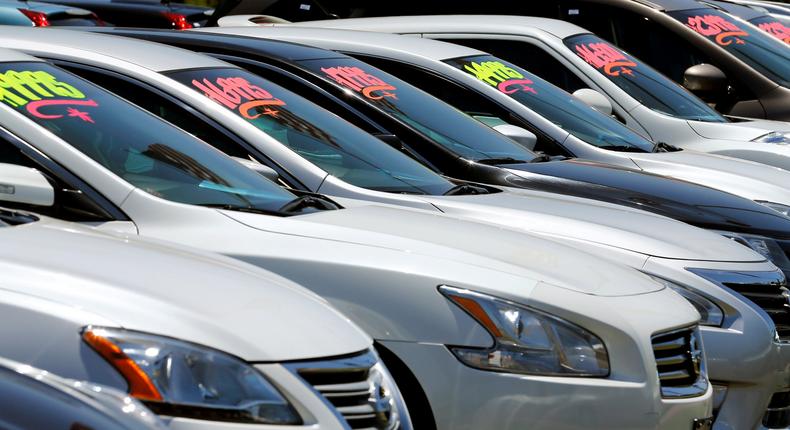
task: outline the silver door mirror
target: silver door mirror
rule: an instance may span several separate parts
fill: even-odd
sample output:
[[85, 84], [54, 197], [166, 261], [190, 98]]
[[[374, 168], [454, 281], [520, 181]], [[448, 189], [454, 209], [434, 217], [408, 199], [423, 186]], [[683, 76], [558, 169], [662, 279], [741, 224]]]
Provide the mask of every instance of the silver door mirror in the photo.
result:
[[55, 191], [43, 174], [37, 170], [32, 168], [11, 164], [0, 163], [0, 202], [8, 202], [26, 204], [41, 206], [53, 206]]
[[613, 107], [609, 99], [599, 92], [595, 90], [587, 88], [583, 88], [574, 92], [573, 95], [591, 107], [603, 114], [609, 116], [613, 115]]
[[273, 169], [267, 166], [256, 161], [234, 156], [233, 159], [248, 168], [260, 174], [273, 182], [277, 182], [279, 179], [279, 174]]
[[530, 150], [534, 150], [537, 142], [537, 136], [533, 133], [521, 127], [510, 124], [501, 124], [493, 127], [493, 129], [513, 140]]

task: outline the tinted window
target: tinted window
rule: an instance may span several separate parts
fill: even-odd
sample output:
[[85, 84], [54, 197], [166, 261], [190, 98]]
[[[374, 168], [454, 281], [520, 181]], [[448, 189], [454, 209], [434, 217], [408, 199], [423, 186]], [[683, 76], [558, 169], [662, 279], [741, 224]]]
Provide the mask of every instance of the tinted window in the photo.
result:
[[786, 87], [790, 87], [790, 49], [780, 41], [744, 22], [727, 14], [711, 8], [702, 8], [698, 9], [668, 12], [669, 15], [715, 43], [775, 82]]
[[392, 192], [442, 194], [452, 188], [453, 184], [398, 151], [330, 112], [279, 86], [241, 69], [227, 68], [223, 69], [205, 69], [175, 72], [169, 75], [227, 108], [331, 174], [357, 186]]
[[184, 203], [215, 206], [239, 206], [275, 211], [296, 197], [252, 171], [244, 168], [220, 152], [169, 124], [115, 96], [65, 71], [44, 63], [5, 63], [0, 66], [0, 95], [5, 104], [42, 126], [136, 187], [163, 198]]
[[645, 139], [615, 120], [596, 111], [570, 94], [554, 86], [540, 78], [510, 63], [489, 55], [482, 55], [449, 60], [445, 61], [516, 100], [580, 139], [604, 149], [641, 152], [653, 150], [653, 143]]
[[714, 122], [726, 122], [724, 118], [698, 98], [647, 65], [596, 36], [591, 34], [584, 34], [566, 38], [565, 43], [571, 51], [584, 60], [596, 70], [637, 100], [651, 109], [678, 118]]
[[786, 43], [790, 44], [790, 18], [784, 19], [767, 15], [750, 20], [751, 23], [767, 33]]
[[301, 64], [360, 98], [409, 125], [461, 157], [471, 160], [499, 159], [510, 158], [518, 160], [530, 160], [534, 158], [534, 154], [449, 105], [393, 76], [359, 60], [342, 58], [302, 61]]

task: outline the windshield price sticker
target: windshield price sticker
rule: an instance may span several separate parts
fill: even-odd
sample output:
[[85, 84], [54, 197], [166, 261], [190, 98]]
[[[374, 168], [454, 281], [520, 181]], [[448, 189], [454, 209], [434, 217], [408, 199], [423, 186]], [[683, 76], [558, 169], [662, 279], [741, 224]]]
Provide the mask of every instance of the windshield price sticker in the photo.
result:
[[758, 25], [760, 29], [789, 44], [790, 44], [790, 28], [777, 21], [772, 22], [768, 22], [762, 23]]
[[726, 46], [730, 45], [734, 42], [739, 45], [746, 44], [742, 37], [749, 37], [748, 33], [744, 31], [732, 22], [718, 15], [703, 15], [688, 17], [686, 25], [701, 35], [714, 39], [716, 43], [722, 46]]
[[372, 100], [380, 100], [386, 97], [397, 100], [396, 87], [391, 85], [379, 78], [366, 72], [359, 67], [339, 66], [340, 67], [320, 68], [324, 73], [341, 85], [363, 95], [365, 97]]
[[201, 81], [193, 79], [192, 84], [208, 98], [236, 112], [244, 118], [252, 120], [265, 115], [277, 117], [280, 112], [276, 107], [287, 105], [284, 101], [275, 97], [270, 93], [262, 88], [252, 84], [244, 78], [236, 77], [227, 77], [225, 78], [216, 78], [214, 82], [206, 78]]
[[510, 95], [517, 92], [525, 92], [535, 94], [538, 92], [531, 85], [535, 83], [516, 70], [499, 61], [488, 61], [479, 63], [474, 61], [464, 65], [464, 69], [477, 78], [477, 79], [497, 88], [500, 92]]
[[73, 117], [89, 123], [95, 123], [88, 113], [73, 106], [86, 106], [95, 107], [99, 105], [93, 100], [87, 98], [81, 91], [66, 83], [59, 81], [52, 75], [43, 71], [23, 71], [9, 70], [0, 74], [0, 100], [14, 108], [25, 108], [29, 114], [37, 118], [46, 119], [57, 119], [65, 117]]
[[615, 77], [623, 75], [633, 76], [633, 70], [638, 66], [635, 62], [630, 60], [622, 53], [609, 44], [602, 42], [597, 43], [579, 44], [574, 47], [578, 56], [597, 69], [603, 71], [606, 75]]

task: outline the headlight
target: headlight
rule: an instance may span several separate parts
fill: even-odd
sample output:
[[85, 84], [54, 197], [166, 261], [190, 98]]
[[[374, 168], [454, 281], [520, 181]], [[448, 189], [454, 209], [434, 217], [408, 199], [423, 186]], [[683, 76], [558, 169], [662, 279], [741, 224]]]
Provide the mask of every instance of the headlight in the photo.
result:
[[691, 289], [659, 277], [648, 275], [652, 278], [668, 287], [682, 296], [698, 311], [701, 316], [700, 325], [710, 326], [714, 326], [718, 327], [722, 325], [724, 317], [724, 312], [714, 301]]
[[488, 349], [452, 347], [453, 353], [463, 362], [472, 367], [488, 370], [538, 375], [563, 376], [588, 376], [603, 377], [609, 374], [608, 354], [602, 341], [593, 334], [580, 327], [552, 315], [505, 300], [468, 290], [440, 286], [440, 292], [476, 319], [495, 339], [495, 345]]
[[790, 206], [778, 203], [767, 201], [756, 201], [756, 202], [765, 206], [786, 216], [790, 217]]
[[790, 133], [786, 132], [780, 132], [774, 131], [761, 136], [751, 141], [756, 142], [765, 143], [782, 144], [790, 144]]
[[130, 394], [146, 403], [157, 414], [212, 420], [248, 423], [285, 424], [301, 424], [301, 419], [293, 408], [272, 384], [257, 370], [241, 360], [222, 352], [205, 347], [169, 338], [118, 329], [87, 327], [83, 332], [83, 339], [118, 371], [128, 382]]
[[762, 236], [740, 233], [721, 231], [717, 232], [726, 237], [752, 249], [762, 255], [782, 270], [790, 269], [790, 261], [781, 247], [773, 240]]

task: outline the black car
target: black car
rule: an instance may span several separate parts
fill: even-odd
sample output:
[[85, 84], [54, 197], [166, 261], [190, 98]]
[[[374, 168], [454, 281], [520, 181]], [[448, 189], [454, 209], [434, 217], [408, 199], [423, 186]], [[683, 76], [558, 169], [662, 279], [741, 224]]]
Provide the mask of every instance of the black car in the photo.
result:
[[32, 1], [6, 0], [0, 0], [0, 25], [9, 25], [35, 27], [62, 26], [102, 26], [106, 23], [94, 13], [88, 10], [68, 6], [63, 4]]
[[118, 26], [123, 26], [153, 28], [164, 28], [182, 30], [206, 25], [214, 9], [201, 6], [190, 5], [181, 3], [172, 3], [167, 0], [66, 0], [58, 3], [89, 10], [97, 14], [104, 20]]

